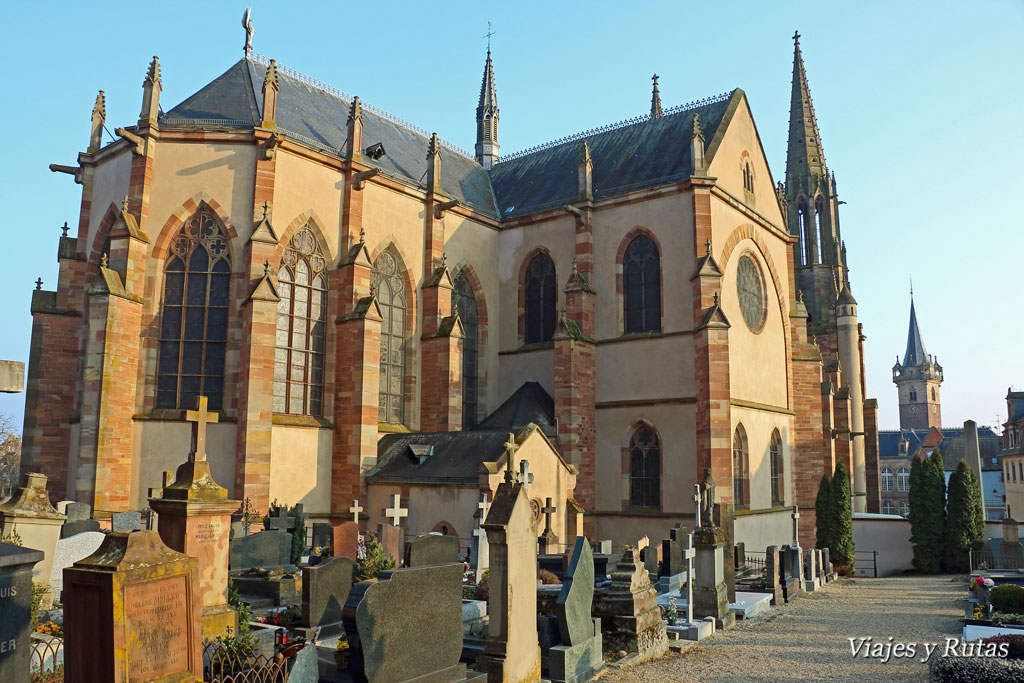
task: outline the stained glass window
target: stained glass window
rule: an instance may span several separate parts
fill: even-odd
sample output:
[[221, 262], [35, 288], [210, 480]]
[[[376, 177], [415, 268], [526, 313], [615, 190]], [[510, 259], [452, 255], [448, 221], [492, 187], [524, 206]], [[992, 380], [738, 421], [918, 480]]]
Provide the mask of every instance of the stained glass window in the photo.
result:
[[733, 450], [733, 469], [734, 503], [736, 508], [749, 508], [749, 468], [748, 443], [746, 433], [742, 425], [738, 425], [734, 433]]
[[210, 410], [221, 410], [223, 405], [225, 362], [231, 267], [227, 240], [218, 221], [204, 208], [191, 217], [173, 239], [165, 269], [157, 381], [157, 408], [192, 409], [199, 394], [207, 396]]
[[478, 362], [479, 340], [479, 323], [476, 299], [472, 287], [465, 273], [459, 273], [454, 280], [453, 302], [457, 308], [464, 331], [462, 366], [463, 404], [463, 429], [470, 429], [477, 425], [479, 378]]
[[660, 469], [661, 457], [660, 441], [655, 431], [646, 425], [638, 427], [631, 439], [629, 449], [630, 475], [630, 503], [632, 507], [647, 508], [658, 508], [660, 504]]
[[371, 273], [371, 282], [374, 287], [383, 319], [381, 327], [380, 375], [378, 420], [385, 423], [401, 424], [404, 418], [405, 344], [405, 323], [407, 300], [404, 281], [398, 265], [398, 261], [392, 250], [384, 250], [374, 262]]
[[552, 339], [555, 327], [556, 303], [556, 285], [554, 264], [549, 256], [542, 252], [533, 257], [527, 268], [525, 278], [525, 307], [526, 325], [525, 344], [549, 341]]
[[625, 333], [661, 332], [661, 322], [660, 255], [654, 241], [645, 235], [639, 235], [629, 243], [623, 258], [623, 269]]
[[781, 437], [777, 429], [773, 431], [769, 448], [771, 475], [771, 498], [773, 507], [774, 505], [785, 505], [783, 449]]
[[321, 416], [323, 411], [323, 398], [328, 282], [325, 258], [319, 241], [308, 227], [304, 227], [293, 236], [284, 252], [278, 274], [280, 298], [277, 317], [273, 409], [278, 413]]
[[741, 311], [745, 322], [750, 329], [755, 332], [760, 332], [763, 327], [766, 313], [764, 284], [758, 266], [750, 256], [742, 255], [739, 261], [737, 273], [737, 290]]

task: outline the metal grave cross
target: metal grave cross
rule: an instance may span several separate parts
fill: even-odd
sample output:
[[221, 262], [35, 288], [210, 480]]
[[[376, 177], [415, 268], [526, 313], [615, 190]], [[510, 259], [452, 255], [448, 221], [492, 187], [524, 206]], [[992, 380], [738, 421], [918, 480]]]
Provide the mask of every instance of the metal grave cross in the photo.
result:
[[198, 396], [197, 401], [197, 410], [187, 410], [186, 415], [186, 420], [192, 422], [192, 441], [193, 449], [190, 455], [190, 460], [202, 462], [206, 460], [206, 428], [208, 423], [216, 423], [220, 420], [218, 413], [207, 411], [208, 396]]
[[[552, 499], [548, 496], [546, 499], [545, 506], [540, 510], [545, 516], [545, 528], [544, 533], [545, 535], [551, 533], [551, 515], [556, 512], [556, 508], [552, 504]], [[526, 462], [525, 460], [521, 462]]]
[[529, 484], [533, 482], [534, 478], [533, 474], [529, 472], [529, 464], [527, 460], [524, 459], [519, 462], [519, 471], [516, 477], [516, 482], [524, 485], [524, 492], [528, 495], [528, 490]]
[[701, 489], [700, 484], [694, 484], [694, 490], [693, 499], [695, 503], [695, 527], [698, 528], [701, 526], [701, 518], [700, 514], [701, 500]]
[[391, 503], [392, 507], [384, 509], [384, 516], [392, 520], [392, 525], [398, 527], [401, 523], [401, 519], [408, 516], [409, 510], [401, 507], [401, 498], [400, 494], [393, 494], [391, 497]]
[[359, 505], [358, 499], [353, 499], [353, 505], [347, 510], [353, 514], [354, 521], [358, 526], [359, 522], [359, 517], [364, 508]]
[[692, 625], [694, 623], [693, 618], [693, 582], [694, 578], [693, 573], [693, 563], [695, 555], [695, 550], [693, 544], [693, 532], [688, 532], [686, 546], [682, 551], [682, 555], [687, 564], [687, 623]]
[[791, 516], [793, 521], [793, 547], [799, 547], [798, 535], [799, 523], [798, 521], [800, 516], [798, 506], [794, 504], [793, 509]]

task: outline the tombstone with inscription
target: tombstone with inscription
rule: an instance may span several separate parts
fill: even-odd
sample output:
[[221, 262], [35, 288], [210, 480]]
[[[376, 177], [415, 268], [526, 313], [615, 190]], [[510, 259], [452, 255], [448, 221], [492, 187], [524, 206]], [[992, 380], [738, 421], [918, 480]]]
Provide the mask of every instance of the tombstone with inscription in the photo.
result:
[[333, 524], [325, 522], [316, 522], [312, 524], [312, 548], [320, 548], [333, 547]]
[[65, 521], [66, 517], [58, 512], [50, 503], [46, 487], [47, 476], [37, 473], [27, 473], [22, 476], [21, 486], [11, 499], [0, 506], [0, 534], [9, 535], [16, 531], [22, 546], [42, 551], [45, 555], [33, 570], [33, 581], [46, 587], [47, 591], [43, 598], [43, 609], [49, 608], [53, 598], [50, 582], [54, 556], [62, 525]]
[[816, 562], [818, 555], [816, 549], [810, 547], [804, 555], [804, 588], [805, 592], [811, 593], [815, 591], [820, 587], [818, 579], [818, 574]]
[[255, 567], [270, 569], [284, 567], [288, 565], [290, 557], [292, 538], [290, 533], [282, 531], [262, 531], [250, 535], [231, 539], [229, 543], [229, 565], [231, 572], [242, 571]]
[[302, 602], [301, 606], [302, 624], [308, 631], [305, 635], [308, 641], [312, 641], [318, 628], [321, 637], [327, 637], [341, 631], [342, 609], [352, 586], [354, 559], [346, 557], [333, 557], [314, 566], [302, 567]]
[[201, 605], [197, 559], [188, 557], [165, 546], [155, 530], [109, 533], [96, 553], [65, 570], [64, 578], [65, 670], [82, 676], [76, 680], [175, 683], [193, 682], [202, 677], [201, 630]]
[[498, 487], [484, 526], [487, 532], [490, 554], [489, 593], [488, 609], [489, 621], [488, 641], [477, 666], [488, 674], [488, 683], [529, 683], [539, 681], [541, 672], [540, 651], [537, 629], [537, 534], [528, 491], [531, 478], [527, 461], [523, 460], [518, 473], [511, 470], [517, 448], [511, 434], [506, 449], [508, 455], [504, 481]]
[[556, 512], [556, 508], [552, 503], [552, 499], [547, 496], [545, 504], [540, 511], [544, 516], [545, 522], [545, 527], [543, 532], [538, 539], [539, 554], [555, 554], [557, 549], [558, 541], [558, 536], [552, 531], [551, 522], [552, 515]]
[[197, 410], [187, 411], [186, 418], [193, 423], [193, 449], [184, 463], [178, 467], [173, 483], [163, 487], [161, 497], [149, 499], [151, 508], [158, 513], [158, 533], [168, 547], [199, 560], [199, 601], [202, 606], [203, 637], [209, 639], [227, 635], [237, 629], [237, 614], [227, 603], [227, 591], [231, 514], [239, 508], [239, 501], [228, 499], [227, 490], [214, 481], [206, 455], [206, 424], [218, 422], [217, 414], [207, 412], [207, 397], [199, 396]]
[[470, 565], [474, 573], [475, 582], [478, 584], [483, 574], [489, 567], [487, 535], [482, 526], [491, 505], [486, 493], [481, 492], [477, 512], [473, 515], [477, 522], [477, 527], [473, 531], [473, 538], [470, 555]]
[[34, 566], [44, 559], [41, 551], [7, 544], [0, 542], [0, 681], [7, 683], [29, 683], [30, 678], [32, 577]]
[[408, 567], [425, 566], [458, 562], [459, 546], [459, 540], [457, 536], [430, 533], [408, 541], [405, 543], [404, 566]]
[[682, 550], [683, 542], [686, 537], [687, 533], [685, 528], [678, 525], [670, 531], [670, 538], [662, 541], [662, 560], [659, 570], [659, 593], [678, 591], [683, 583], [687, 580]]
[[727, 598], [731, 604], [736, 601], [736, 562], [735, 553], [736, 549], [735, 542], [735, 508], [733, 503], [715, 503], [713, 518], [714, 523], [722, 532], [725, 544], [723, 548], [723, 562], [724, 580], [727, 591]]

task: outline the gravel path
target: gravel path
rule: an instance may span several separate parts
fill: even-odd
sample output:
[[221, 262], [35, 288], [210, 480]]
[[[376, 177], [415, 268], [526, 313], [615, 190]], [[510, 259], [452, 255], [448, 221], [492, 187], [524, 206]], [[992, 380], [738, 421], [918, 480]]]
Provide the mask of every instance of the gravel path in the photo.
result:
[[[738, 624], [733, 631], [719, 632], [681, 655], [672, 653], [660, 660], [610, 673], [601, 678], [602, 683], [639, 683], [649, 681], [719, 681], [723, 682], [809, 680], [826, 681], [927, 681], [927, 665], [920, 662], [924, 653], [923, 643], [938, 643], [941, 651], [947, 637], [960, 637], [966, 585], [959, 576], [914, 576], [877, 579], [840, 580], [813, 594], [804, 594], [788, 604]], [[916, 658], [892, 659], [886, 663], [862, 655], [852, 658], [849, 637], [870, 637], [885, 644], [892, 635], [894, 642], [918, 643]]]

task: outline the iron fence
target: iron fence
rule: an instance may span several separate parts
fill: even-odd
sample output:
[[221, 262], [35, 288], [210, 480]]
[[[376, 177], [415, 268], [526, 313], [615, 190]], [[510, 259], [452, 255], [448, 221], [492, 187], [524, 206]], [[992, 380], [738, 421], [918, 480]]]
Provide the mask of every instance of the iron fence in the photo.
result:
[[62, 683], [64, 679], [64, 656], [63, 639], [58, 637], [52, 637], [44, 640], [33, 639], [31, 646], [30, 663], [31, 679], [32, 683]]
[[288, 677], [287, 660], [280, 654], [269, 657], [249, 651], [226, 646], [216, 641], [203, 644], [203, 682], [208, 683], [287, 683]]
[[970, 568], [972, 572], [986, 570], [1018, 570], [1024, 568], [1020, 555], [1012, 552], [998, 553], [990, 549], [969, 550]]
[[743, 570], [744, 576], [752, 579], [765, 577], [766, 563], [766, 552], [746, 551], [744, 559], [744, 564], [737, 567], [737, 571]]

